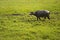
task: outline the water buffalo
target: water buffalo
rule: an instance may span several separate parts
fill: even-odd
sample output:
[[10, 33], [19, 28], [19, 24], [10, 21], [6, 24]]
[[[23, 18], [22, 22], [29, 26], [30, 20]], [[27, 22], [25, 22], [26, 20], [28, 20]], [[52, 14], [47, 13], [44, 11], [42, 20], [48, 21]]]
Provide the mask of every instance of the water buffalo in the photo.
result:
[[47, 16], [48, 19], [50, 19], [49, 15], [50, 13], [50, 11], [46, 10], [39, 10], [35, 12], [30, 12], [30, 15], [33, 15], [37, 17], [37, 21], [39, 18], [41, 21], [40, 17], [43, 17], [45, 20]]

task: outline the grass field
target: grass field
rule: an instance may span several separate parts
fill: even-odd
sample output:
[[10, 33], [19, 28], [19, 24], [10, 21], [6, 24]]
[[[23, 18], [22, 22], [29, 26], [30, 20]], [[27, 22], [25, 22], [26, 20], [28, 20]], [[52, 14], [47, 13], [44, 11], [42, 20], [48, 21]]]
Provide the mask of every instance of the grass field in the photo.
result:
[[[0, 40], [60, 40], [60, 0], [0, 0]], [[37, 21], [35, 16], [31, 16], [30, 17], [29, 12], [33, 11], [33, 12], [37, 10], [49, 10], [51, 12], [50, 17], [51, 19], [50, 20], [46, 19], [47, 20], [43, 21], [45, 19], [41, 18], [42, 20]], [[18, 15], [12, 15], [14, 14], [20, 14]]]

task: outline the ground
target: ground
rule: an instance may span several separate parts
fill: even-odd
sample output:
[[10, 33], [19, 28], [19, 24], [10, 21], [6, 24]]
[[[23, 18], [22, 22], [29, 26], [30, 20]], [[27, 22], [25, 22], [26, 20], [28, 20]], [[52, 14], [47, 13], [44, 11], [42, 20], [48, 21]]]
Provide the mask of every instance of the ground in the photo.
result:
[[[35, 0], [37, 1], [33, 0], [16, 0], [18, 1], [14, 0], [0, 0], [0, 40], [60, 40], [60, 5], [59, 7], [60, 3], [60, 0], [50, 0], [52, 1], [46, 0]], [[38, 10], [48, 10], [52, 13], [50, 13], [50, 17], [51, 19], [50, 20], [46, 19], [45, 22], [43, 18], [40, 19], [42, 20], [37, 21], [35, 16], [30, 16], [29, 14], [32, 10], [34, 12], [35, 11]]]

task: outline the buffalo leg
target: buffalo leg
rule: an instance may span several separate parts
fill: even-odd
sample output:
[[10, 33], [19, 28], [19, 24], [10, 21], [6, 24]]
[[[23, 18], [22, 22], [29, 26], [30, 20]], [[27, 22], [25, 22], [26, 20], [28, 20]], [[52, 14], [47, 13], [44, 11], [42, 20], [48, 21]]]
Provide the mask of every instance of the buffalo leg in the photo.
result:
[[41, 21], [40, 17], [39, 18]]
[[49, 15], [47, 18], [50, 20], [50, 19]]
[[46, 17], [43, 18], [46, 19]]
[[38, 16], [37, 19], [38, 21]]
[[50, 16], [48, 15], [47, 16], [47, 17], [50, 21]]
[[47, 17], [50, 21], [50, 17], [48, 16]]

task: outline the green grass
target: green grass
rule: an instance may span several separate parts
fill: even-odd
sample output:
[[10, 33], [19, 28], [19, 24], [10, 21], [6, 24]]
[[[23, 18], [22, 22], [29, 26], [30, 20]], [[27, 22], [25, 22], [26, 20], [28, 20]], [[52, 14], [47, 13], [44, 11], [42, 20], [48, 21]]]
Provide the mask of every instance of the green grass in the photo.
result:
[[[33, 0], [16, 0], [18, 1], [14, 0], [0, 0], [0, 40], [60, 40], [60, 5], [59, 7], [60, 3], [60, 0], [49, 0], [51, 1], [47, 0], [35, 0], [37, 1]], [[49, 10], [51, 12], [50, 16], [51, 20], [46, 19], [47, 20], [43, 21], [45, 19], [42, 18], [41, 17], [42, 20], [37, 21], [35, 16], [31, 16], [30, 17], [29, 12], [33, 11], [37, 11], [35, 10]], [[11, 14], [16, 14], [14, 13], [21, 14], [17, 16]]]

